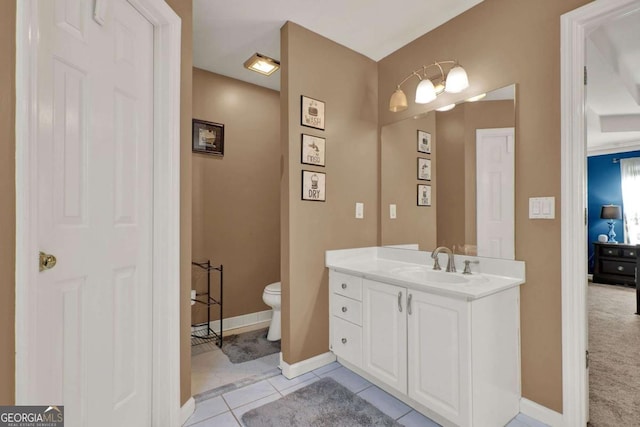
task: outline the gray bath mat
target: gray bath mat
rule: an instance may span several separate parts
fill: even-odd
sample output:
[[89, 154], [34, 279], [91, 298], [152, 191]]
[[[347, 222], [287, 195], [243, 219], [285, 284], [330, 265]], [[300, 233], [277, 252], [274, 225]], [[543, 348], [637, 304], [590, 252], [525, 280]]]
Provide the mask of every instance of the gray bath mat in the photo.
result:
[[344, 387], [331, 378], [323, 378], [280, 399], [249, 411], [242, 416], [242, 421], [249, 427], [280, 427], [284, 426], [297, 427], [341, 427], [402, 426], [366, 401]]
[[235, 364], [254, 360], [275, 353], [280, 352], [280, 341], [268, 341], [266, 338], [268, 332], [268, 328], [225, 337], [224, 337], [222, 349], [223, 353], [227, 355], [230, 361]]

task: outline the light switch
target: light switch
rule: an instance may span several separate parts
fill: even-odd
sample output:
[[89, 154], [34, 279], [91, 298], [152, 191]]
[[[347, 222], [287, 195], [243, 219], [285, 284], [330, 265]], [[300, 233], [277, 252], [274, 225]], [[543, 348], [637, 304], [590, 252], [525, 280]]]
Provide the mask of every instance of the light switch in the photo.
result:
[[529, 219], [555, 219], [555, 197], [538, 197], [536, 198], [529, 198]]
[[355, 206], [355, 218], [359, 219], [363, 219], [364, 217], [364, 204], [360, 202], [357, 202]]
[[396, 219], [397, 217], [396, 208], [396, 204], [390, 204], [389, 207], [389, 213], [390, 219]]

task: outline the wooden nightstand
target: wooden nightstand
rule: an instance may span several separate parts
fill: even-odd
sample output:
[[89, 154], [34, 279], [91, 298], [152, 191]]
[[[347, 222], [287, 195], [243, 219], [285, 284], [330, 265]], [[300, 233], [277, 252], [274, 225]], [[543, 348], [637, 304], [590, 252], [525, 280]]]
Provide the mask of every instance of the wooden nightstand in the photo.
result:
[[636, 314], [640, 314], [640, 294], [638, 293], [637, 278], [638, 266], [640, 266], [640, 246], [615, 243], [604, 243], [594, 242], [595, 265], [594, 268], [593, 281], [597, 283], [631, 285], [636, 287], [636, 299], [637, 305]]

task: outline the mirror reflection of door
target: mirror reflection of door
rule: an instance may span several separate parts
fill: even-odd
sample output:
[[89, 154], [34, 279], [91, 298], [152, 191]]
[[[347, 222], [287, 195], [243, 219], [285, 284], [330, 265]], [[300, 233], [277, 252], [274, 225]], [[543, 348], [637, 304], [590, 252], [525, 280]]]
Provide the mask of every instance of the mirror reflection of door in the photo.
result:
[[477, 217], [477, 252], [478, 256], [508, 259], [515, 259], [514, 237], [514, 128], [499, 128], [497, 129], [477, 129], [476, 134], [476, 147]]

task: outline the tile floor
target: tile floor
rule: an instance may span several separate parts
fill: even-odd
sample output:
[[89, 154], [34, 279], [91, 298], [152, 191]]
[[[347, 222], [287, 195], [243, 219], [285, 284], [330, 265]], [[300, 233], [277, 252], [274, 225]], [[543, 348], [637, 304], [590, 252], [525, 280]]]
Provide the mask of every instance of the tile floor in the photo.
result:
[[231, 363], [226, 355], [213, 343], [204, 343], [192, 347], [192, 353], [191, 364], [192, 372], [191, 376], [192, 380], [192, 395], [196, 395], [229, 384], [238, 382], [248, 378], [268, 372], [276, 368], [279, 363], [279, 353], [274, 354], [257, 359], [252, 361], [236, 364]]
[[[302, 376], [289, 380], [280, 374], [237, 389], [197, 402], [194, 414], [186, 421], [185, 426], [202, 427], [235, 427], [244, 425], [241, 420], [242, 415], [247, 411], [278, 399], [323, 377], [330, 377], [361, 397], [386, 414], [406, 427], [434, 427], [439, 425], [434, 422], [338, 363], [334, 362]], [[547, 427], [549, 426], [520, 413], [506, 427]]]

